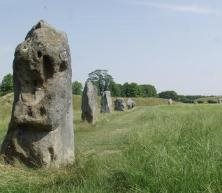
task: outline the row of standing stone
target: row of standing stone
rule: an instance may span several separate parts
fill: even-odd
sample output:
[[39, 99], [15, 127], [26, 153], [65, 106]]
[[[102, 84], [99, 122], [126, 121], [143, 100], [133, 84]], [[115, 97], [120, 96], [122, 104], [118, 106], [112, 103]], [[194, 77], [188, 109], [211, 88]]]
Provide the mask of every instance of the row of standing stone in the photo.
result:
[[[72, 84], [71, 55], [66, 34], [57, 30], [45, 22], [41, 20], [29, 31], [24, 41], [18, 45], [15, 51], [15, 56], [13, 64], [14, 94], [14, 99], [11, 118], [7, 133], [1, 146], [0, 153], [4, 158], [7, 163], [14, 164], [18, 161], [32, 167], [59, 167], [73, 163], [75, 158], [74, 151], [73, 109], [72, 104], [72, 94], [71, 89]], [[82, 100], [82, 120], [87, 120], [88, 122], [95, 123], [97, 110], [97, 88], [88, 80], [84, 89]], [[112, 101], [110, 92], [105, 91], [101, 99], [101, 113], [107, 113], [112, 111]], [[124, 99], [115, 99], [115, 110], [123, 111], [127, 108]], [[127, 103], [128, 108], [133, 108], [135, 104], [134, 100], [129, 99]]]
[[[96, 86], [89, 80], [87, 80], [85, 84], [85, 85], [82, 97], [82, 107], [81, 105], [82, 113], [82, 120], [93, 124], [96, 122], [98, 111], [98, 107], [97, 103], [98, 99], [97, 93], [98, 93]], [[102, 113], [111, 113], [113, 110], [113, 106], [112, 99], [110, 91], [104, 91], [101, 97], [101, 103], [100, 101], [101, 106], [100, 111]], [[117, 111], [125, 111], [127, 108], [130, 109], [134, 108], [136, 104], [131, 98], [127, 99], [127, 104], [123, 98], [117, 98], [114, 102], [114, 110]]]

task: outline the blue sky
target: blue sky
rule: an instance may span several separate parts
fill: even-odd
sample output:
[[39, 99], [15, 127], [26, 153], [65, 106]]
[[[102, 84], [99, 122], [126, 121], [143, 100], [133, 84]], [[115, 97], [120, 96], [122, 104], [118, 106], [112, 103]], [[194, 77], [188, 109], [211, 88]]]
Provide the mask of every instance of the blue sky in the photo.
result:
[[40, 0], [36, 1], [26, 0], [0, 0], [0, 18], [1, 22], [0, 51], [0, 79], [7, 73], [12, 72], [12, 65], [14, 50], [17, 44], [23, 41], [26, 34], [30, 29], [38, 20], [43, 19], [58, 29], [65, 31], [68, 34], [72, 55], [73, 80], [79, 80], [83, 83], [90, 72], [96, 69], [107, 69], [117, 82], [135, 82], [143, 84], [151, 84], [155, 85], [159, 92], [165, 90], [175, 90], [181, 94], [189, 94], [222, 95], [222, 0], [62, 0]]

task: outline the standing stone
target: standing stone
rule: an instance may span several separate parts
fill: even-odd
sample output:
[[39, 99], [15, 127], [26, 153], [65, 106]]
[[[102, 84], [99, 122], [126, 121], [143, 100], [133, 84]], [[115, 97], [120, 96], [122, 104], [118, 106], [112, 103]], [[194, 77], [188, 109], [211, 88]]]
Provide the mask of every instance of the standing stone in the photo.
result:
[[127, 101], [127, 105], [128, 109], [133, 109], [134, 108], [136, 104], [135, 101], [133, 101], [130, 97]]
[[220, 98], [218, 98], [218, 104], [222, 104], [222, 99]]
[[117, 111], [125, 111], [126, 105], [126, 104], [123, 98], [117, 98], [114, 102], [116, 112]]
[[81, 105], [82, 112], [82, 120], [85, 121], [85, 120], [90, 123], [94, 124], [96, 122], [97, 110], [97, 89], [95, 85], [90, 81], [88, 80], [85, 85], [84, 90], [82, 96], [82, 107]]
[[168, 105], [172, 105], [173, 104], [173, 100], [171, 99], [172, 98], [168, 99]]
[[71, 83], [71, 62], [70, 51], [66, 34], [62, 32], [58, 32], [44, 21], [39, 21], [31, 30], [27, 35], [24, 42], [18, 45], [15, 51], [15, 56], [13, 64], [14, 92], [14, 100], [11, 118], [7, 134], [1, 148], [1, 153], [4, 155], [6, 162], [13, 164], [15, 160], [19, 160], [27, 166], [36, 167], [57, 167], [69, 164], [74, 161], [74, 144], [73, 117]]
[[110, 91], [104, 91], [101, 98], [101, 113], [111, 113], [112, 111], [112, 100]]

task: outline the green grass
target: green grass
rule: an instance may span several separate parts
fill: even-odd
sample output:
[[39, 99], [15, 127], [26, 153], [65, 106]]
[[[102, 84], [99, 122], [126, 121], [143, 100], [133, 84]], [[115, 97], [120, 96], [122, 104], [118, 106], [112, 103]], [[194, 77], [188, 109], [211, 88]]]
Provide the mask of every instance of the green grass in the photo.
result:
[[[45, 169], [35, 170], [19, 166], [14, 167], [6, 165], [0, 160], [0, 192], [21, 193], [65, 193], [111, 193], [118, 192], [123, 193], [127, 192], [131, 193], [135, 192], [140, 193], [217, 193], [222, 191], [222, 105], [185, 105], [139, 106], [133, 110], [122, 113], [118, 112], [101, 116], [95, 126], [80, 122], [79, 102], [75, 101], [74, 105], [75, 109], [74, 117], [75, 127], [76, 162], [71, 166], [57, 170], [49, 170]], [[10, 103], [3, 102], [1, 97], [0, 102], [1, 107], [0, 112], [1, 119], [0, 124], [0, 132], [1, 138], [5, 133], [9, 119], [10, 111]]]

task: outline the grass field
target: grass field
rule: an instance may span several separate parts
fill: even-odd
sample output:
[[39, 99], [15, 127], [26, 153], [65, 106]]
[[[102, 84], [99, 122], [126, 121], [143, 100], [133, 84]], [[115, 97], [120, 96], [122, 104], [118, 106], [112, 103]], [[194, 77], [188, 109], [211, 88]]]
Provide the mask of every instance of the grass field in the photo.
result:
[[[222, 191], [222, 105], [185, 105], [179, 104], [170, 106], [166, 105], [148, 106], [138, 106], [133, 110], [122, 113], [116, 112], [109, 114], [100, 116], [96, 125], [92, 126], [86, 123], [80, 121], [79, 101], [81, 99], [77, 97], [74, 101], [75, 113], [74, 112], [76, 156], [76, 162], [71, 166], [57, 170], [38, 169], [38, 170], [28, 169], [22, 166], [18, 166], [14, 167], [5, 165], [0, 160], [0, 192], [21, 193], [81, 193], [112, 193], [116, 192], [123, 193], [127, 192], [131, 193], [135, 192], [140, 193], [221, 193]], [[0, 137], [1, 141], [5, 134], [10, 115], [11, 97], [8, 96], [4, 98], [0, 98]], [[142, 105], [147, 103], [140, 101]]]

